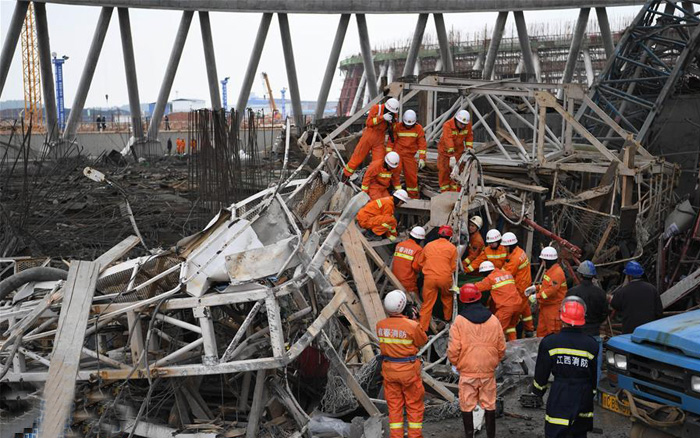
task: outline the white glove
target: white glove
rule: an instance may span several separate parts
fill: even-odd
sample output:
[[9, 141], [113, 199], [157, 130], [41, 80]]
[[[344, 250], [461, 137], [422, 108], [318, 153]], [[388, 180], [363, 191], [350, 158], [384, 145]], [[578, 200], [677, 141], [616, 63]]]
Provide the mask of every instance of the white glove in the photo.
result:
[[383, 119], [388, 122], [390, 123], [393, 122], [393, 114], [389, 113], [385, 113], [383, 116]]
[[389, 235], [388, 238], [391, 241], [389, 242], [394, 242], [397, 238], [397, 237], [393, 235]]
[[455, 294], [459, 294], [460, 293], [460, 289], [457, 285], [453, 285], [451, 288], [451, 292]]
[[537, 300], [536, 296], [537, 295], [533, 294], [529, 296], [529, 301], [534, 304]]
[[536, 286], [534, 285], [532, 285], [527, 288], [526, 288], [524, 292], [526, 296], [530, 296], [536, 292]]
[[455, 157], [450, 157], [449, 161], [449, 165], [451, 168], [455, 166], [457, 162]]
[[425, 160], [421, 159], [420, 159], [418, 163], [418, 168], [422, 170], [425, 166]]
[[452, 372], [456, 375], [459, 375], [459, 371], [458, 371], [456, 366], [453, 365], [451, 368]]

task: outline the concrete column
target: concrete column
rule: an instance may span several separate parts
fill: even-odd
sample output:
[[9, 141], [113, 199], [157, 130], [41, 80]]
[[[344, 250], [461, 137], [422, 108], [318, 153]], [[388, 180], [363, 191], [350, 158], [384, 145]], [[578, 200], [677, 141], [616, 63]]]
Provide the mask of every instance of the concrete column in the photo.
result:
[[190, 27], [194, 12], [192, 11], [184, 11], [179, 26], [161, 86], [149, 126], [148, 131], [148, 140], [157, 140], [159, 128], [171, 90], [187, 36]]
[[514, 11], [513, 13], [516, 25], [519, 41], [521, 47], [522, 57], [528, 78], [532, 78], [536, 77], [536, 70], [534, 64], [531, 47], [524, 15], [522, 11]]
[[272, 13], [263, 13], [256, 37], [253, 48], [251, 53], [241, 89], [239, 93], [236, 110], [239, 115], [240, 122], [245, 118], [243, 112], [245, 111], [252, 86], [258, 67], [260, 59], [272, 18]]
[[361, 101], [363, 94], [364, 96], [364, 91], [366, 83], [366, 72], [363, 72], [360, 81], [356, 90], [352, 105], [350, 109], [350, 113], [347, 115], [352, 115], [358, 110], [358, 106], [361, 107]]
[[582, 50], [584, 59], [584, 63], [587, 81], [588, 86], [591, 87], [593, 84], [594, 78], [595, 76], [591, 57], [588, 47]]
[[350, 14], [342, 14], [340, 18], [336, 33], [329, 57], [322, 84], [320, 89], [315, 112], [314, 121], [323, 118], [323, 115], [332, 83], [336, 70], [340, 54], [345, 37], [350, 18]]
[[388, 64], [386, 76], [387, 76], [387, 82], [388, 84], [392, 83], [395, 79], [395, 61], [393, 60], [387, 60]]
[[377, 79], [373, 61], [366, 19], [364, 14], [356, 14], [356, 18], [361, 49], [365, 71], [367, 78], [367, 88], [370, 94], [370, 98], [374, 98], [378, 95], [377, 86]]
[[130, 24], [129, 10], [125, 8], [118, 8], [118, 14], [123, 56], [125, 68], [125, 72], [131, 117], [132, 134], [135, 139], [140, 140], [144, 138], [141, 114], [140, 101], [133, 45], [133, 41]]
[[403, 72], [403, 76], [409, 76], [413, 74], [416, 63], [423, 38], [428, 18], [428, 14], [419, 14], [418, 20], [416, 26], [411, 44], [407, 56]]
[[495, 24], [491, 41], [487, 53], [482, 76], [483, 80], [490, 80], [493, 74], [496, 59], [505, 26], [507, 21], [508, 11], [501, 11], [498, 15]]
[[15, 50], [18, 45], [19, 39], [29, 3], [25, 1], [17, 1], [15, 5], [14, 11], [9, 24], [6, 37], [0, 55], [0, 95], [1, 97]]
[[298, 133], [304, 127], [304, 115], [303, 115], [297, 75], [294, 56], [288, 17], [286, 13], [277, 13], [280, 30], [283, 50], [291, 101], [296, 125]]
[[542, 76], [541, 65], [539, 55], [536, 51], [534, 54], [533, 52], [533, 60], [535, 67], [536, 82], [541, 82], [542, 80]]
[[454, 64], [452, 56], [443, 15], [440, 13], [433, 13], [434, 20], [439, 43], [440, 52], [445, 72], [454, 72]]
[[199, 11], [200, 24], [205, 60], [212, 109], [216, 111], [222, 109], [221, 96], [219, 90], [219, 83], [216, 65], [216, 61], [209, 15], [208, 11]]
[[34, 2], [35, 20], [41, 75], [42, 88], [44, 100], [44, 112], [46, 119], [46, 127], [48, 135], [47, 140], [50, 144], [58, 139], [57, 109], [54, 80], [51, 57], [51, 52], [45, 3]]
[[63, 139], [69, 141], [73, 141], [78, 128], [82, 119], [82, 112], [100, 54], [101, 52], [113, 11], [113, 7], [103, 7], [101, 10], [90, 47], [87, 56], [80, 80], [63, 135]]
[[604, 7], [596, 7], [596, 13], [606, 55], [608, 58], [613, 56], [614, 52], [614, 43], [613, 36], [611, 30], [606, 8]]
[[590, 11], [590, 8], [581, 8], [574, 32], [568, 57], [563, 74], [562, 83], [567, 83], [571, 82], [582, 44], [584, 38]]

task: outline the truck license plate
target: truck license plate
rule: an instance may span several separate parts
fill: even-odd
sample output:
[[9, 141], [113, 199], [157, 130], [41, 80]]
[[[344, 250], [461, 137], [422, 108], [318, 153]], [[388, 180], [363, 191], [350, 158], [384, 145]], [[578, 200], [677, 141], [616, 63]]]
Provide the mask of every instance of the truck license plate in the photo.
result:
[[620, 402], [617, 398], [615, 394], [611, 394], [603, 392], [602, 395], [601, 404], [604, 408], [609, 410], [626, 416], [630, 416], [629, 403], [626, 401]]

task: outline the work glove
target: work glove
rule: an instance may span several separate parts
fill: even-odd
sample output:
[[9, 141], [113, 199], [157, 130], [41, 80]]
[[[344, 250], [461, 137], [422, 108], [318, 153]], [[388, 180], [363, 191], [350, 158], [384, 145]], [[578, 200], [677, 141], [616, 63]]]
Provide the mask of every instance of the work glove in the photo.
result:
[[537, 301], [536, 294], [530, 294], [528, 300], [529, 298], [529, 302], [533, 304]]
[[385, 113], [382, 117], [383, 117], [383, 119], [389, 123], [392, 123], [393, 121], [393, 114], [389, 113]]
[[451, 368], [452, 372], [456, 375], [460, 375], [460, 374], [456, 366], [453, 365]]
[[397, 237], [393, 235], [389, 235], [388, 239], [389, 239], [390, 242], [394, 242], [397, 238]]
[[452, 285], [451, 290], [452, 293], [455, 294], [459, 294], [460, 290], [458, 286], [456, 285]]
[[532, 285], [527, 288], [526, 288], [524, 292], [526, 296], [530, 296], [534, 294], [536, 291], [536, 286], [534, 285]]
[[456, 165], [456, 161], [457, 162], [455, 157], [450, 157], [449, 162], [450, 169]]
[[421, 159], [420, 159], [418, 163], [418, 167], [421, 171], [425, 166], [425, 160]]

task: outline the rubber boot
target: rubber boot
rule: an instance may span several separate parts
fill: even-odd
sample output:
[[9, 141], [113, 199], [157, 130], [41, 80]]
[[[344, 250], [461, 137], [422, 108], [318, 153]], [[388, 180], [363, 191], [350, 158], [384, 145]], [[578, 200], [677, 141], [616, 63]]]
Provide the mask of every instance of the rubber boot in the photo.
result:
[[485, 410], [485, 422], [486, 428], [487, 438], [496, 438], [496, 410]]
[[468, 438], [474, 438], [473, 412], [466, 412], [462, 411], [462, 415], [465, 432], [465, 437]]

